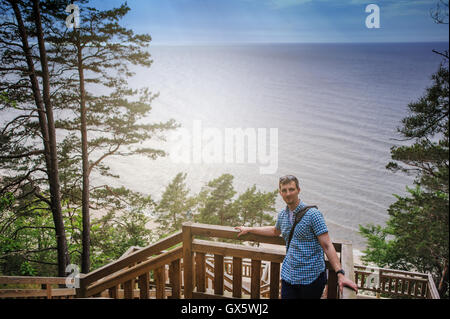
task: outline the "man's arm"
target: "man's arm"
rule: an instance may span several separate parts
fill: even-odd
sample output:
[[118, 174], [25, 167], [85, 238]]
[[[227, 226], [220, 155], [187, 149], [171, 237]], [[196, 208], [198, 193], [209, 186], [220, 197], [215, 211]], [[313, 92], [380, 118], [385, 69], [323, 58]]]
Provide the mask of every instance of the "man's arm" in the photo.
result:
[[239, 226], [234, 228], [240, 231], [240, 233], [238, 234], [238, 238], [239, 237], [248, 233], [265, 236], [272, 236], [276, 237], [280, 235], [282, 233], [274, 226], [253, 227], [252, 227]]
[[[340, 262], [333, 244], [329, 236], [328, 232], [323, 234], [322, 234], [317, 237], [319, 242], [328, 258], [329, 263], [335, 272], [342, 269]], [[339, 288], [342, 295], [344, 285], [345, 286], [349, 287], [357, 292], [358, 290], [357, 285], [351, 280], [343, 275], [344, 274], [338, 273], [338, 280]]]

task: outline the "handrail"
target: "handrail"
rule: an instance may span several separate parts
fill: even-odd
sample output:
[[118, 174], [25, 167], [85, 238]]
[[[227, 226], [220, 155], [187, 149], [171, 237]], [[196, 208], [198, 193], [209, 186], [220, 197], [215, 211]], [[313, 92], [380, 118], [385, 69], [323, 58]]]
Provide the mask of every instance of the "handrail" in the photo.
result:
[[131, 267], [110, 278], [103, 281], [98, 282], [88, 289], [88, 295], [95, 295], [109, 288], [119, 285], [119, 284], [133, 279], [139, 276], [152, 270], [160, 267], [175, 260], [182, 258], [182, 247], [178, 247], [167, 252]]
[[48, 299], [55, 297], [66, 297], [70, 298], [76, 295], [75, 289], [71, 288], [52, 288], [52, 285], [65, 285], [67, 278], [63, 277], [42, 277], [20, 276], [0, 276], [0, 284], [5, 285], [42, 285], [43, 289], [28, 288], [0, 289], [0, 298], [19, 298], [28, 297], [26, 298], [45, 297]]
[[[341, 265], [346, 274], [346, 277], [355, 282], [355, 277], [353, 259], [353, 253], [352, 244], [349, 242], [343, 242], [341, 248]], [[356, 292], [352, 289], [347, 287], [343, 287], [342, 294], [337, 298], [342, 299], [356, 299]]]
[[407, 271], [382, 268], [369, 266], [355, 265], [355, 272], [357, 287], [363, 291], [370, 291], [376, 293], [378, 298], [383, 293], [390, 295], [395, 295], [416, 298], [438, 299], [440, 298], [431, 275], [422, 273]]
[[225, 255], [238, 257], [245, 258], [251, 256], [252, 259], [263, 260], [271, 261], [280, 263], [283, 262], [285, 254], [279, 251], [267, 248], [251, 247], [227, 243], [206, 241], [204, 240], [194, 239], [192, 242], [192, 250], [196, 252], [208, 253]]
[[182, 239], [182, 233], [178, 232], [174, 234], [146, 247], [136, 251], [116, 261], [110, 263], [100, 268], [93, 271], [81, 278], [81, 284], [88, 285], [98, 280], [106, 277], [124, 268], [139, 262], [141, 262], [156, 254], [177, 244], [181, 243]]
[[[237, 234], [239, 234], [239, 230], [234, 229], [233, 227], [218, 225], [203, 224], [199, 223], [185, 222], [187, 223], [182, 224], [188, 226], [191, 228], [192, 235], [202, 236], [214, 238], [232, 239], [236, 240], [245, 241], [249, 241], [277, 245], [285, 246], [285, 242], [282, 236], [266, 236], [250, 233], [237, 237]], [[341, 252], [342, 242], [332, 242], [337, 253]]]
[[372, 270], [377, 271], [382, 270], [383, 274], [389, 273], [398, 274], [408, 276], [412, 276], [421, 277], [427, 279], [428, 279], [428, 274], [421, 273], [417, 272], [406, 271], [393, 269], [384, 268], [369, 266], [358, 265], [354, 265], [355, 271], [362, 270]]
[[[284, 250], [254, 247], [195, 239], [195, 236], [222, 238], [244, 241], [252, 241], [263, 243], [286, 246], [282, 236], [275, 237], [250, 234], [237, 237], [239, 231], [231, 227], [205, 224], [196, 224], [191, 222], [183, 223], [183, 257], [185, 268], [184, 267], [185, 298], [189, 299], [194, 297], [207, 298], [212, 296], [202, 291], [194, 291], [195, 284], [193, 278], [194, 272], [203, 277], [201, 264], [194, 263], [193, 259], [194, 253], [199, 253], [204, 255], [198, 260], [203, 263], [205, 253], [212, 253], [218, 256], [217, 259], [221, 265], [218, 269], [223, 268], [223, 256], [231, 256], [238, 259], [236, 263], [242, 265], [242, 258], [252, 258], [252, 268], [257, 267], [252, 277], [252, 298], [259, 298], [261, 294], [260, 288], [261, 260], [270, 261], [275, 268], [271, 270], [270, 281], [270, 285], [274, 291], [269, 293], [271, 298], [278, 298], [280, 264], [284, 261], [285, 254]], [[352, 245], [348, 242], [334, 242], [333, 244], [340, 257], [342, 266], [350, 278], [354, 280], [353, 257]], [[341, 298], [345, 299], [356, 298], [356, 294], [351, 288], [344, 288], [342, 294], [338, 293], [336, 283], [337, 277], [333, 270], [329, 270], [329, 276], [328, 298]], [[213, 296], [218, 298], [223, 292], [223, 285], [222, 283]], [[219, 283], [225, 279], [219, 269], [217, 275], [221, 277], [217, 279]], [[237, 283], [241, 283], [242, 274], [238, 273]], [[196, 283], [203, 282], [204, 278]]]
[[435, 284], [435, 283], [431, 274], [428, 274], [428, 281], [427, 298], [430, 299], [440, 299], [440, 296]]

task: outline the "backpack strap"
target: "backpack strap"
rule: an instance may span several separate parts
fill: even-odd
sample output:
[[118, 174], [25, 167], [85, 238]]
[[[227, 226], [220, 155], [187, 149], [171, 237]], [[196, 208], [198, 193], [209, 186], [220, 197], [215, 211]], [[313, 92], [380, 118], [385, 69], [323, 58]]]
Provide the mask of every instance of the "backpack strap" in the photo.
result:
[[288, 251], [290, 243], [292, 239], [294, 231], [296, 226], [302, 219], [309, 209], [314, 208], [318, 209], [318, 207], [316, 206], [306, 206], [299, 211], [297, 213], [295, 216], [294, 224], [293, 225], [290, 232], [286, 250], [286, 252]]

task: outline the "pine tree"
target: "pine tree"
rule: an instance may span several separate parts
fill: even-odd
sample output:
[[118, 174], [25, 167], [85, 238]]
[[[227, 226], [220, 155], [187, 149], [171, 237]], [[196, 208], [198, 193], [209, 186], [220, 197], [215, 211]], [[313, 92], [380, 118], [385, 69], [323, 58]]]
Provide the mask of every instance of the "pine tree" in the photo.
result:
[[[176, 127], [174, 120], [158, 123], [149, 123], [143, 121], [151, 112], [151, 102], [157, 96], [146, 89], [134, 90], [127, 87], [127, 81], [134, 74], [130, 70], [131, 65], [149, 68], [152, 62], [147, 50], [152, 37], [148, 35], [135, 34], [132, 30], [122, 27], [119, 22], [130, 10], [126, 3], [117, 8], [106, 10], [98, 10], [88, 6], [86, 0], [77, 2], [81, 13], [79, 26], [68, 33], [66, 29], [64, 11], [61, 11], [61, 1], [45, 1], [46, 8], [49, 13], [49, 18], [53, 25], [53, 35], [47, 38], [52, 47], [53, 61], [60, 72], [59, 78], [64, 82], [63, 91], [58, 97], [64, 108], [73, 111], [76, 116], [58, 122], [58, 127], [71, 132], [78, 130], [80, 134], [79, 150], [74, 149], [74, 153], [81, 153], [82, 170], [81, 201], [83, 220], [83, 245], [82, 272], [89, 272], [90, 200], [91, 193], [90, 178], [92, 171], [96, 169], [105, 175], [114, 176], [108, 173], [109, 167], [102, 165], [106, 158], [113, 156], [143, 155], [154, 159], [160, 156], [166, 156], [165, 152], [159, 149], [141, 147], [140, 144], [153, 138], [163, 132]], [[97, 158], [93, 159], [94, 150], [98, 153]], [[101, 91], [105, 94], [95, 93]]]
[[250, 188], [249, 188], [234, 201], [233, 208], [236, 210], [239, 217], [238, 225], [251, 226], [258, 226], [273, 225], [274, 221], [273, 216], [269, 213], [273, 213], [276, 211], [274, 206], [276, 198], [278, 194], [278, 190], [271, 192], [262, 192], [256, 190], [256, 185], [254, 185]]
[[178, 173], [166, 188], [158, 205], [155, 210], [157, 216], [156, 221], [159, 225], [158, 230], [160, 236], [166, 235], [172, 233], [181, 229], [182, 223], [190, 219], [189, 214], [192, 214], [192, 210], [196, 203], [195, 197], [189, 195], [189, 190], [185, 182], [187, 174], [185, 173]]
[[[2, 183], [2, 193], [6, 191], [14, 192], [24, 187], [49, 206], [52, 212], [57, 241], [58, 261], [58, 276], [65, 276], [65, 266], [69, 263], [69, 258], [62, 212], [54, 110], [54, 106], [51, 96], [51, 73], [48, 61], [48, 53], [45, 43], [43, 22], [39, 0], [24, 2], [13, 0], [5, 0], [0, 3], [1, 11], [5, 18], [0, 21], [0, 41], [2, 45], [0, 50], [2, 65], [0, 72], [1, 79], [0, 90], [7, 94], [7, 101], [1, 106], [2, 111], [10, 111], [8, 115], [15, 114], [13, 118], [4, 125], [1, 133], [2, 149], [7, 151], [0, 157], [2, 161], [2, 168], [17, 171], [17, 175], [11, 178], [6, 178]], [[40, 184], [43, 179], [40, 175], [44, 171], [46, 175], [49, 188], [49, 199], [41, 194], [36, 184]], [[9, 15], [14, 15], [14, 19], [8, 19]], [[39, 45], [29, 45], [35, 41]], [[14, 162], [21, 165], [14, 167]], [[40, 65], [40, 69], [36, 69], [36, 65]], [[21, 196], [27, 197], [27, 193]]]
[[229, 174], [224, 174], [219, 177], [207, 183], [207, 185], [203, 187], [198, 197], [199, 208], [198, 209], [199, 213], [196, 217], [196, 221], [207, 224], [234, 226], [238, 218], [235, 211], [232, 210], [233, 198], [236, 193], [232, 184], [234, 177]]
[[389, 218], [386, 227], [370, 225], [365, 227], [360, 226], [360, 232], [369, 240], [365, 260], [374, 262], [382, 266], [403, 269], [412, 269], [432, 273], [438, 285], [438, 289], [441, 296], [448, 296], [449, 232], [449, 79], [448, 58], [441, 65], [437, 73], [432, 76], [433, 85], [426, 90], [426, 94], [416, 102], [409, 104], [410, 114], [402, 121], [403, 125], [399, 130], [400, 134], [407, 140], [412, 141], [411, 145], [392, 147], [391, 154], [393, 161], [386, 167], [395, 172], [416, 173], [415, 188], [407, 188], [409, 196], [404, 197], [396, 195], [397, 201], [388, 208]]

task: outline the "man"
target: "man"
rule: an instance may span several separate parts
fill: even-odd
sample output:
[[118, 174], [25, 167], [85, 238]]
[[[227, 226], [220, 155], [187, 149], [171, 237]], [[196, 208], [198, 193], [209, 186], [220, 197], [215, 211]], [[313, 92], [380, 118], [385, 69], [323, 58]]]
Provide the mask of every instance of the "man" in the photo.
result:
[[[347, 286], [357, 291], [357, 285], [345, 276], [345, 272], [341, 268], [340, 262], [330, 238], [323, 216], [317, 208], [309, 208], [295, 228], [283, 262], [281, 274], [282, 284], [281, 299], [319, 299], [327, 282], [324, 258], [324, 251], [327, 256], [331, 266], [337, 272], [339, 288], [342, 294], [343, 287]], [[276, 226], [254, 227], [236, 227], [240, 232], [238, 236], [250, 233], [268, 236], [277, 236], [281, 234], [287, 243], [297, 213], [307, 206], [299, 197], [300, 189], [298, 179], [294, 176], [289, 175], [279, 178], [279, 193], [288, 206], [278, 214]]]

